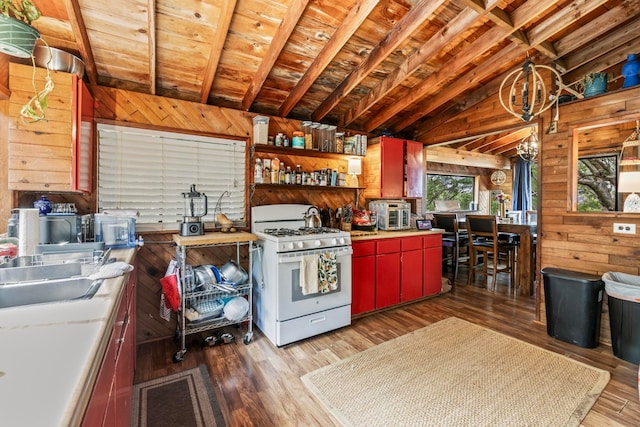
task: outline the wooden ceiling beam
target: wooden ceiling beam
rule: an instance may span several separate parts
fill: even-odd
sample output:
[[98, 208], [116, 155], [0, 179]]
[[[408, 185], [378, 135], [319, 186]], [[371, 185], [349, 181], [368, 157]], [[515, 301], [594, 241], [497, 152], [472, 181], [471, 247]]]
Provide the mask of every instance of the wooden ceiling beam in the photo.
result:
[[[441, 67], [439, 71], [429, 76], [413, 88], [410, 94], [400, 101], [370, 119], [365, 128], [366, 132], [371, 132], [400, 113], [406, 108], [438, 90], [450, 77], [464, 67], [468, 65], [492, 48], [498, 45], [509, 35], [536, 18], [542, 12], [553, 6], [556, 2], [552, 0], [536, 1], [537, 9], [527, 6], [524, 12], [517, 9], [512, 15], [513, 22], [520, 27], [512, 27], [508, 30], [500, 26], [495, 26], [481, 36]], [[415, 114], [411, 115], [392, 128], [396, 131], [399, 131], [427, 114], [414, 109]], [[496, 62], [493, 58], [489, 61], [494, 68]], [[469, 84], [473, 84], [479, 79], [471, 79]], [[438, 99], [444, 99], [439, 92]], [[450, 90], [450, 84], [444, 91]]]
[[147, 14], [148, 16], [148, 30], [147, 28], [149, 44], [148, 42], [149, 68], [149, 75], [150, 79], [149, 84], [149, 94], [156, 95], [156, 77], [157, 76], [156, 69], [156, 24], [155, 15], [156, 9], [155, 4], [155, 0], [148, 0]]
[[[600, 15], [594, 18], [589, 24], [576, 29], [562, 39], [555, 42], [554, 47], [560, 56], [568, 55], [585, 45], [585, 41], [593, 40], [607, 33], [632, 18], [640, 15], [640, 0], [628, 0]], [[638, 20], [634, 20], [633, 28], [626, 24], [627, 29], [638, 29]]]
[[[579, 13], [576, 13], [576, 8], [569, 6], [562, 8], [539, 24], [528, 31], [527, 35], [532, 45], [536, 46], [541, 44], [549, 39], [578, 20], [583, 16], [591, 12], [608, 0], [585, 0], [580, 2]], [[525, 2], [528, 3], [536, 3], [534, 2]]]
[[242, 110], [248, 111], [258, 95], [271, 70], [275, 64], [279, 56], [305, 10], [310, 0], [293, 0], [287, 9], [286, 15], [281, 22], [276, 33], [272, 39], [267, 51], [260, 65], [247, 89], [241, 103]]
[[[491, 70], [484, 69], [478, 70], [472, 70], [468, 75], [461, 78], [438, 93], [438, 99], [427, 99], [415, 105], [411, 112], [403, 115], [402, 119], [391, 127], [395, 131], [399, 131], [407, 127], [419, 119], [427, 115], [436, 108], [445, 103], [440, 100], [448, 100], [462, 93], [482, 79], [478, 76], [483, 74], [486, 78], [491, 74]], [[572, 23], [570, 19], [577, 20], [581, 16], [570, 15], [565, 8], [559, 11], [531, 31], [537, 30], [532, 38], [531, 33], [526, 34], [530, 40], [538, 40], [542, 43], [547, 41], [540, 36], [550, 37], [554, 34], [546, 22], [550, 21], [557, 22], [559, 16], [563, 19], [561, 27], [563, 28]], [[523, 25], [533, 16], [539, 13], [528, 3], [539, 3], [537, 2], [526, 2], [523, 6], [515, 11], [512, 16], [514, 22]], [[601, 0], [587, 0], [589, 7], [595, 8]], [[500, 63], [495, 54], [491, 60], [491, 64], [486, 64], [493, 66], [496, 62]], [[520, 8], [526, 7], [525, 14], [520, 14]], [[377, 127], [368, 126], [366, 129], [370, 131]], [[387, 109], [383, 114], [389, 114]], [[385, 122], [378, 122], [378, 126]], [[547, 3], [543, 6], [550, 6]], [[450, 68], [446, 66], [442, 68]]]
[[405, 60], [400, 66], [395, 69], [369, 93], [358, 101], [358, 103], [344, 114], [339, 125], [344, 128], [351, 123], [404, 81], [413, 73], [431, 59], [462, 33], [470, 26], [480, 19], [480, 15], [471, 8], [466, 8], [419, 48], [415, 54]]
[[373, 9], [379, 2], [379, 0], [359, 0], [359, 2], [352, 8], [328, 42], [309, 67], [293, 89], [289, 94], [279, 109], [279, 116], [286, 117], [289, 113], [302, 98], [309, 89], [357, 30], [370, 14]]
[[[515, 44], [511, 44], [501, 51], [492, 56], [491, 62], [490, 60], [477, 67], [459, 79], [443, 88], [438, 93], [436, 97], [430, 98], [416, 104], [411, 112], [403, 115], [401, 120], [392, 127], [395, 131], [404, 129], [417, 120], [427, 115], [438, 107], [446, 103], [449, 99], [454, 98], [480, 82], [484, 79], [492, 75], [495, 70], [495, 63], [501, 63], [510, 62], [523, 55], [524, 51], [521, 46]], [[384, 121], [379, 123], [381, 125]]]
[[237, 1], [238, 0], [226, 0], [221, 2], [221, 10], [210, 52], [208, 61], [205, 69], [203, 83], [200, 98], [200, 103], [206, 103], [210, 93], [224, 45], [226, 39]]
[[91, 84], [98, 84], [98, 76], [96, 64], [88, 37], [87, 30], [84, 23], [78, 0], [64, 0], [71, 27], [73, 31], [79, 51], [85, 64], [85, 69], [88, 79]]
[[312, 114], [313, 120], [319, 121], [324, 117], [344, 98], [370, 73], [403, 42], [415, 32], [441, 5], [445, 3], [445, 0], [420, 0], [420, 2], [414, 5], [405, 16], [403, 16], [395, 26], [375, 48], [371, 52], [338, 86], [320, 105]]
[[[640, 26], [640, 17], [616, 30], [598, 39], [588, 39], [594, 41], [574, 54], [569, 54], [564, 57], [565, 63], [568, 71], [576, 70], [596, 58], [620, 46], [626, 45], [638, 37], [638, 32], [637, 30]], [[574, 72], [564, 74], [574, 75]], [[631, 50], [628, 52], [636, 52]]]
[[586, 74], [594, 72], [604, 71], [617, 64], [624, 61], [630, 52], [637, 52], [640, 48], [640, 36], [628, 42], [613, 49], [603, 52], [605, 53], [567, 74], [563, 76], [564, 84], [569, 86], [578, 84]]

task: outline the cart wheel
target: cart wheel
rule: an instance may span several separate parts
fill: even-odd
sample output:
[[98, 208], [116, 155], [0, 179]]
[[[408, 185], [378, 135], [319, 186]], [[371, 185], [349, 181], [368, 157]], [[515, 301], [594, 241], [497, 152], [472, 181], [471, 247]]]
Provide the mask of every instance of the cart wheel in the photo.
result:
[[246, 346], [247, 345], [252, 341], [253, 334], [252, 332], [248, 332], [244, 335], [243, 342]]
[[172, 359], [173, 363], [178, 363], [183, 361], [184, 356], [184, 352], [183, 351], [179, 351], [175, 353]]

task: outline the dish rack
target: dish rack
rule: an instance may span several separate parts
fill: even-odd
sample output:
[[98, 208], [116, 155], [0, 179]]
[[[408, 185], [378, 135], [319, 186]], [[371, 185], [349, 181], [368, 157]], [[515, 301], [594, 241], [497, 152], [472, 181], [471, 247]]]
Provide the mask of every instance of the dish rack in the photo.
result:
[[[256, 236], [248, 232], [220, 233], [213, 232], [200, 236], [186, 236], [174, 235], [173, 240], [177, 244], [176, 253], [176, 259], [178, 266], [178, 289], [180, 297], [180, 304], [178, 310], [178, 320], [176, 330], [176, 339], [181, 347], [173, 356], [173, 363], [181, 362], [186, 352], [186, 336], [192, 334], [221, 328], [227, 326], [247, 323], [247, 330], [243, 338], [244, 345], [249, 344], [253, 337], [253, 319], [252, 315], [253, 309], [252, 276], [251, 272], [253, 249], [253, 241], [257, 240]], [[187, 255], [188, 249], [200, 247], [213, 247], [232, 244], [236, 246], [236, 261], [240, 264], [240, 246], [248, 245], [248, 282], [243, 284], [232, 284], [227, 282], [207, 283], [203, 286], [197, 286], [193, 269], [187, 262]], [[224, 305], [226, 301], [237, 296], [244, 297], [248, 303], [247, 313], [240, 319], [229, 320], [224, 315]], [[210, 343], [213, 337], [206, 337], [202, 343]]]

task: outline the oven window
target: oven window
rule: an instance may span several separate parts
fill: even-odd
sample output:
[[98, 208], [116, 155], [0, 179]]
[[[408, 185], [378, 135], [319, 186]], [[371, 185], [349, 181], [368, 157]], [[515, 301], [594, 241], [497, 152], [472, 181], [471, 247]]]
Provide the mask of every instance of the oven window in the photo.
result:
[[330, 295], [341, 292], [342, 288], [341, 287], [342, 283], [341, 266], [339, 262], [337, 266], [338, 274], [337, 272], [338, 280], [337, 289], [331, 291], [326, 293], [317, 293], [304, 295], [302, 292], [302, 289], [300, 285], [300, 268], [295, 268], [291, 270], [292, 301], [299, 301], [321, 297]]

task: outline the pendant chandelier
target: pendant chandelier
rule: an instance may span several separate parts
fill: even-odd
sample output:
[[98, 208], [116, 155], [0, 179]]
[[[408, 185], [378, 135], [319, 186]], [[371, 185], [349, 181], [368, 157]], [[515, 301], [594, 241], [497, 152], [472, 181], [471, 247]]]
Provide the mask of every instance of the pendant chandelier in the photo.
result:
[[623, 143], [619, 164], [622, 166], [631, 165], [636, 165], [640, 164], [640, 121], [636, 120], [636, 128], [632, 134], [627, 137]]
[[[563, 84], [560, 74], [554, 68], [544, 65], [535, 65], [528, 56], [522, 67], [513, 71], [507, 75], [501, 84], [499, 91], [500, 102], [505, 110], [515, 116], [527, 122], [531, 121], [535, 117], [548, 110], [558, 99], [559, 95], [562, 90], [566, 90], [577, 96], [582, 97], [581, 95]], [[551, 74], [551, 79], [554, 83], [552, 91], [548, 91], [540, 72], [547, 69]], [[507, 87], [509, 91], [502, 91]]]
[[535, 161], [538, 155], [538, 141], [536, 133], [536, 127], [531, 126], [530, 130], [530, 134], [522, 139], [516, 146], [517, 154], [524, 160], [530, 162]]

